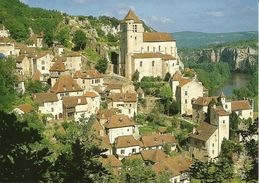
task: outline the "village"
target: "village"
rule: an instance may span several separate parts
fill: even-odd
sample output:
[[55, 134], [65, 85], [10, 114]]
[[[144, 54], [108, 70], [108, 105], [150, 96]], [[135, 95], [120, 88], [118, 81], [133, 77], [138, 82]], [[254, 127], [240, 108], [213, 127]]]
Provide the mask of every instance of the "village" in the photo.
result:
[[[44, 44], [43, 34], [37, 35], [31, 32], [31, 43], [27, 44], [11, 41], [9, 31], [3, 25], [0, 30], [0, 57], [6, 58], [11, 57], [15, 59], [17, 76], [19, 82], [15, 88], [22, 96], [26, 91], [26, 81], [39, 82], [44, 86], [50, 86], [46, 92], [34, 93], [30, 96], [31, 103], [24, 103], [17, 106], [12, 111], [21, 116], [27, 113], [36, 112], [42, 116], [48, 126], [65, 121], [73, 123], [85, 123], [94, 116], [94, 121], [91, 128], [96, 137], [96, 141], [106, 150], [104, 154], [108, 156], [102, 159], [103, 164], [110, 164], [115, 175], [119, 175], [123, 162], [128, 159], [140, 159], [156, 173], [170, 172], [170, 182], [175, 183], [182, 182], [187, 183], [191, 181], [189, 169], [195, 159], [202, 162], [215, 161], [220, 156], [222, 141], [230, 139], [230, 116], [233, 112], [241, 119], [253, 119], [254, 104], [252, 99], [246, 98], [242, 100], [230, 100], [223, 92], [218, 96], [209, 96], [209, 92], [198, 79], [196, 72], [192, 69], [186, 68], [177, 53], [177, 41], [169, 33], [159, 32], [144, 32], [143, 21], [130, 9], [126, 16], [120, 23], [120, 48], [117, 65], [109, 61], [109, 72], [102, 73], [94, 68], [87, 69], [83, 67], [87, 59], [78, 51], [72, 51], [57, 43], [51, 49], [42, 49]], [[166, 75], [170, 77], [162, 82], [171, 89], [171, 100], [179, 105], [179, 113], [166, 117], [190, 124], [191, 128], [187, 134], [186, 143], [188, 148], [183, 148], [177, 135], [171, 131], [165, 126], [161, 125], [153, 129], [150, 133], [146, 133], [143, 129], [146, 125], [138, 123], [138, 117], [147, 111], [152, 113], [152, 109], [156, 107], [156, 102], [159, 98], [146, 93], [142, 87], [135, 84], [149, 78], [160, 78], [164, 79]], [[240, 124], [237, 128], [242, 129], [244, 125]], [[237, 138], [242, 141], [242, 135]]]

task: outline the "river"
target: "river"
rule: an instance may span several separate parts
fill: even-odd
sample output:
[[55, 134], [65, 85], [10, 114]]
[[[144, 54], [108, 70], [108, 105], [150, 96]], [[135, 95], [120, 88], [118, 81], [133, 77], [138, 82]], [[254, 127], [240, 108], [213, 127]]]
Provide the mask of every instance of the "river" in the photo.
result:
[[232, 95], [234, 89], [239, 88], [245, 86], [246, 86], [249, 81], [251, 76], [247, 74], [237, 73], [232, 73], [230, 77], [226, 83], [220, 87], [216, 89], [212, 90], [211, 95], [214, 96], [218, 95], [223, 91], [226, 96], [228, 96]]

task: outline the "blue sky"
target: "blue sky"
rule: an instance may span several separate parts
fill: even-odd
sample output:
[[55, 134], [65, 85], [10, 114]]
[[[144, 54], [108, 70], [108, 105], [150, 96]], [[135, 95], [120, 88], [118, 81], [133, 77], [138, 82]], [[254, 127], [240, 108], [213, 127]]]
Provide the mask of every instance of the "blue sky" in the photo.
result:
[[40, 7], [48, 9], [55, 9], [73, 15], [90, 15], [97, 16], [104, 15], [113, 16], [121, 20], [126, 14], [129, 9], [133, 9], [139, 17], [156, 30], [168, 32], [189, 31], [212, 32], [226, 32], [249, 31], [257, 30], [258, 20], [257, 0], [20, 0], [23, 2], [34, 7]]

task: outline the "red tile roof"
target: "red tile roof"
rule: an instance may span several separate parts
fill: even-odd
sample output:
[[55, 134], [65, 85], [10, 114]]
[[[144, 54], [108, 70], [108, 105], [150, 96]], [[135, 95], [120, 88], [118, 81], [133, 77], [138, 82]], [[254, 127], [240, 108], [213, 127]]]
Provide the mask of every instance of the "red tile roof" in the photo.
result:
[[112, 116], [108, 119], [107, 125], [106, 123], [105, 127], [109, 129], [114, 128], [119, 128], [124, 127], [133, 126], [135, 125], [134, 121], [127, 116], [128, 115], [121, 114], [117, 114]]
[[97, 95], [95, 92], [87, 91], [89, 92], [85, 92], [84, 96], [85, 96], [89, 98], [93, 98], [98, 97], [98, 93]]
[[86, 105], [87, 103], [86, 97], [82, 96], [64, 96], [63, 99], [63, 105], [68, 108], [70, 107], [74, 107], [78, 105]]
[[66, 71], [66, 69], [64, 63], [61, 61], [56, 61], [52, 66], [50, 69], [50, 71], [57, 71], [62, 72]]
[[141, 153], [143, 160], [148, 161], [154, 162], [155, 163], [160, 161], [166, 158], [167, 156], [164, 152], [163, 150], [159, 149], [156, 149], [152, 150], [145, 150], [141, 151]]
[[197, 139], [203, 141], [207, 141], [213, 134], [217, 129], [218, 128], [214, 125], [212, 125], [210, 124], [205, 122], [201, 122], [199, 126], [197, 127], [195, 131], [196, 131], [196, 132], [189, 135], [189, 137]]
[[234, 111], [245, 110], [252, 109], [252, 107], [249, 102], [248, 100], [241, 100], [237, 101], [232, 101], [231, 104], [231, 110]]
[[173, 39], [170, 33], [160, 32], [144, 32], [143, 35], [143, 41], [146, 42], [172, 42], [176, 40], [174, 39]]
[[52, 88], [51, 91], [52, 92], [56, 93], [69, 92], [78, 91], [82, 91], [82, 89], [72, 77], [73, 76], [67, 75], [61, 75], [60, 77]]
[[40, 105], [41, 105], [46, 102], [54, 102], [58, 101], [57, 95], [54, 93], [36, 93], [36, 95], [35, 93], [33, 97], [35, 101], [35, 102], [39, 104]]
[[132, 20], [136, 23], [142, 23], [142, 22], [135, 13], [131, 10], [129, 10], [129, 11], [125, 17], [124, 18], [122, 22], [124, 22], [128, 20]]
[[139, 141], [138, 141], [131, 135], [128, 135], [124, 136], [120, 136], [116, 138], [115, 143], [115, 147], [118, 148], [123, 148], [128, 147], [139, 146]]
[[176, 58], [171, 55], [159, 53], [135, 53], [131, 56], [134, 58], [139, 58], [137, 59], [142, 58], [142, 59], [147, 58], [160, 58], [164, 61], [169, 60], [176, 60], [174, 59]]
[[16, 107], [17, 108], [24, 112], [25, 113], [31, 112], [33, 109], [32, 105], [28, 104], [22, 104]]
[[135, 93], [112, 93], [112, 94], [108, 96], [108, 100], [109, 100], [113, 102], [137, 102], [137, 94]]
[[167, 143], [175, 143], [177, 142], [175, 138], [175, 137], [170, 134], [153, 134], [149, 135], [144, 135], [141, 137], [142, 147], [151, 147], [163, 145]]
[[75, 79], [80, 78], [102, 78], [103, 76], [104, 75], [100, 73], [96, 70], [88, 70], [86, 71], [76, 71], [74, 75], [74, 77]]

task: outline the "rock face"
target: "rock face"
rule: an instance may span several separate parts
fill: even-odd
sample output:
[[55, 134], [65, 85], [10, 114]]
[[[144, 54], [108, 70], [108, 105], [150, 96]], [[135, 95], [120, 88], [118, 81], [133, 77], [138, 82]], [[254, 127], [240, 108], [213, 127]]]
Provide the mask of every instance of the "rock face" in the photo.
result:
[[198, 53], [198, 61], [201, 62], [208, 62], [206, 61], [213, 62], [225, 62], [230, 64], [234, 70], [240, 69], [242, 66], [242, 64], [247, 64], [247, 62], [252, 65], [254, 65], [256, 61], [256, 54], [257, 56], [256, 50], [253, 49], [248, 47], [249, 48], [237, 48], [223, 47], [216, 50], [217, 49], [204, 49]]

